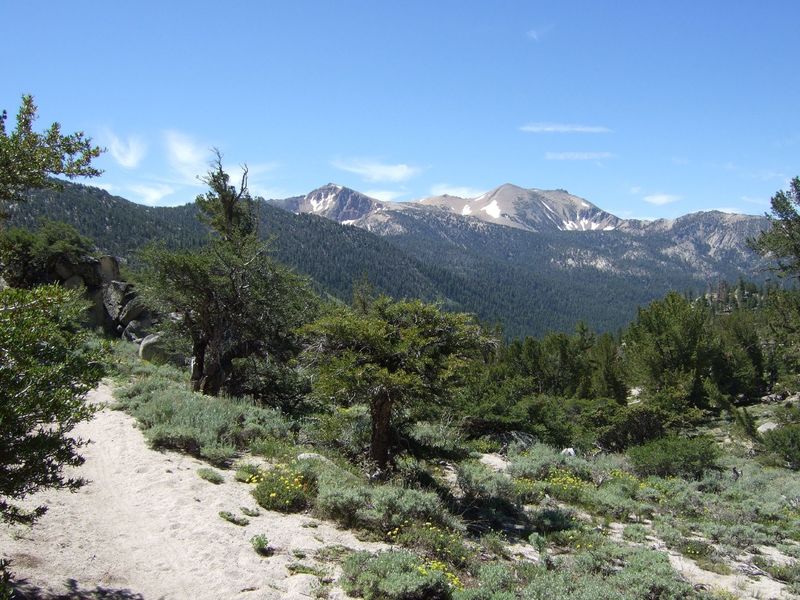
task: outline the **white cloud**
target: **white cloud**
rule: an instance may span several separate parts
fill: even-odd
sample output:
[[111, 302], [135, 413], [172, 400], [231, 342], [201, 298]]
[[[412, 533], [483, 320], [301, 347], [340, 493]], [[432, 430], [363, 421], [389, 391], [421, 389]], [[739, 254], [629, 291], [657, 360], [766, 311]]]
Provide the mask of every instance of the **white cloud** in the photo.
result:
[[375, 199], [388, 202], [396, 199], [403, 196], [406, 192], [402, 191], [386, 190], [368, 190], [363, 193], [368, 196]]
[[211, 156], [210, 149], [205, 145], [196, 142], [186, 135], [177, 131], [169, 130], [164, 132], [164, 138], [168, 161], [180, 178], [183, 184], [202, 186], [202, 182], [198, 179], [207, 173]]
[[632, 194], [639, 194], [642, 190], [641, 186], [636, 185], [631, 187], [630, 186], [629, 192]]
[[138, 200], [143, 203], [154, 207], [163, 198], [175, 192], [174, 188], [166, 184], [159, 184], [151, 185], [137, 184], [128, 186], [128, 189], [138, 196]]
[[486, 192], [483, 190], [466, 186], [454, 186], [447, 184], [436, 184], [431, 189], [431, 194], [436, 196], [445, 195], [449, 195], [464, 198], [475, 198]]
[[547, 25], [531, 29], [526, 32], [527, 37], [532, 40], [538, 42], [542, 40], [548, 33], [554, 29], [554, 25]]
[[670, 194], [652, 194], [644, 197], [645, 202], [655, 205], [659, 206], [669, 204], [680, 200], [682, 196]]
[[333, 166], [339, 169], [359, 175], [366, 181], [375, 182], [399, 182], [407, 180], [421, 172], [421, 168], [402, 163], [396, 164], [388, 164], [366, 159], [352, 159], [348, 160], [336, 160], [332, 162]]
[[132, 169], [137, 167], [146, 154], [147, 146], [143, 139], [137, 136], [131, 136], [124, 140], [120, 138], [108, 129], [103, 135], [108, 139], [108, 150], [115, 161], [124, 168]]
[[576, 124], [545, 122], [538, 122], [524, 125], [520, 128], [521, 131], [529, 133], [610, 133], [613, 131], [609, 128], [604, 126], [597, 126]]
[[615, 154], [608, 152], [546, 152], [545, 157], [546, 160], [599, 160], [616, 158]]
[[114, 184], [106, 183], [92, 182], [91, 184], [93, 188], [94, 187], [110, 192], [115, 189], [116, 186], [112, 185]]

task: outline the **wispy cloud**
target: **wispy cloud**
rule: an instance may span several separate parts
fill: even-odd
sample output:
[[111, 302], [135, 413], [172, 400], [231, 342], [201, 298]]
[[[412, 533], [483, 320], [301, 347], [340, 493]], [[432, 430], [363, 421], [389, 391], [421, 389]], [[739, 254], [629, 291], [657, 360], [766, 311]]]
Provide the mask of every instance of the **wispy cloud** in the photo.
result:
[[388, 202], [393, 201], [403, 196], [406, 192], [402, 191], [390, 190], [368, 190], [364, 193], [368, 196], [375, 199]]
[[553, 25], [545, 25], [540, 27], [537, 27], [530, 29], [526, 32], [526, 36], [530, 39], [536, 42], [540, 41], [555, 28]]
[[463, 198], [475, 198], [483, 194], [485, 190], [480, 189], [467, 186], [455, 186], [443, 183], [434, 185], [430, 190], [431, 194], [436, 196], [445, 195], [455, 196]]
[[332, 161], [332, 165], [339, 169], [359, 175], [365, 180], [371, 182], [400, 182], [408, 180], [421, 172], [420, 168], [403, 163], [393, 164], [382, 163], [377, 161], [365, 159], [351, 159], [349, 160], [336, 160]]
[[681, 200], [682, 196], [671, 194], [652, 194], [644, 197], [644, 201], [650, 204], [657, 205], [659, 206], [669, 204]]
[[166, 184], [156, 184], [150, 185], [142, 184], [128, 185], [128, 189], [135, 194], [140, 202], [152, 206], [157, 205], [161, 199], [174, 193], [175, 189], [171, 186]]
[[183, 184], [202, 186], [204, 184], [197, 178], [202, 176], [208, 171], [210, 156], [210, 148], [193, 140], [190, 136], [174, 130], [164, 131], [164, 139], [168, 162], [180, 178]]
[[610, 133], [614, 130], [604, 126], [599, 126], [565, 123], [543, 122], [536, 122], [534, 123], [529, 123], [520, 127], [520, 130], [527, 133]]
[[545, 157], [546, 160], [571, 160], [575, 161], [586, 160], [600, 160], [617, 158], [615, 154], [608, 152], [546, 152]]
[[132, 169], [137, 167], [146, 154], [147, 146], [143, 139], [138, 136], [131, 136], [124, 140], [119, 137], [110, 130], [106, 130], [103, 135], [108, 141], [108, 150], [115, 161], [121, 166], [128, 169]]
[[641, 186], [635, 185], [630, 187], [629, 192], [632, 194], [639, 194], [642, 190]]

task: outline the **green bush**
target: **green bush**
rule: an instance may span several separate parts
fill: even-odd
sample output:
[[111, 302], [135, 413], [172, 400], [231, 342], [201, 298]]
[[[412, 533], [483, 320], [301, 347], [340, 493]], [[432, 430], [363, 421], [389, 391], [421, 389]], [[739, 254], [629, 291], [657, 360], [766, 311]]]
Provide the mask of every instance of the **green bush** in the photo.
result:
[[429, 522], [424, 523], [413, 523], [403, 526], [399, 526], [389, 531], [387, 535], [391, 541], [405, 547], [418, 550], [429, 558], [441, 561], [459, 568], [464, 567], [474, 554], [465, 544], [462, 533], [442, 528]]
[[302, 472], [286, 465], [277, 465], [271, 469], [256, 476], [258, 481], [252, 493], [257, 503], [265, 509], [288, 513], [299, 512], [307, 508], [315, 491], [313, 485]]
[[201, 468], [197, 470], [198, 476], [203, 479], [213, 484], [218, 485], [224, 483], [224, 477], [219, 473], [213, 469], [207, 468]]
[[258, 534], [253, 536], [250, 540], [252, 546], [256, 553], [262, 556], [270, 556], [273, 552], [272, 548], [269, 545], [269, 541], [266, 535], [262, 534]]
[[184, 383], [175, 380], [174, 370], [160, 367], [149, 377], [135, 381], [119, 390], [116, 395], [121, 405], [140, 421], [146, 437], [154, 446], [180, 449], [203, 457], [217, 464], [225, 464], [254, 441], [265, 438], [286, 438], [290, 431], [290, 424], [279, 411], [256, 406], [246, 400], [221, 397], [215, 398], [187, 390]]
[[782, 457], [790, 468], [795, 470], [800, 469], [800, 424], [790, 424], [770, 431], [764, 434], [763, 438], [765, 447], [770, 451]]
[[628, 456], [632, 463], [636, 472], [642, 476], [656, 475], [662, 477], [677, 476], [698, 479], [702, 477], [706, 470], [716, 468], [720, 452], [714, 441], [707, 437], [687, 438], [675, 436], [670, 436], [628, 449]]
[[451, 585], [445, 571], [427, 566], [419, 559], [406, 551], [388, 551], [374, 555], [364, 552], [355, 553], [346, 559], [343, 564], [342, 587], [348, 594], [360, 596], [367, 600], [449, 600], [451, 596]]
[[532, 525], [538, 533], [545, 534], [574, 529], [577, 525], [573, 512], [558, 508], [545, 508], [538, 511], [532, 515], [531, 520]]
[[218, 514], [222, 519], [227, 521], [238, 526], [242, 526], [243, 527], [249, 524], [249, 520], [246, 518], [238, 516], [229, 511], [220, 511]]
[[604, 447], [613, 451], [623, 451], [631, 446], [641, 445], [664, 435], [664, 424], [667, 419], [665, 414], [657, 408], [639, 404], [623, 408], [614, 414], [607, 426], [602, 429], [598, 436], [598, 442]]
[[579, 457], [563, 455], [555, 448], [541, 443], [537, 443], [523, 452], [512, 456], [508, 471], [514, 477], [536, 480], [545, 479], [552, 473], [556, 471], [566, 471], [573, 474], [582, 479], [589, 479], [591, 472], [591, 465], [585, 460]]
[[485, 465], [477, 461], [468, 461], [459, 464], [457, 468], [457, 482], [464, 495], [465, 502], [482, 502], [499, 500], [509, 502], [514, 500], [516, 496], [513, 483], [507, 475], [493, 471]]
[[409, 440], [413, 446], [413, 452], [422, 456], [434, 456], [456, 458], [468, 456], [469, 449], [461, 430], [444, 422], [428, 422], [424, 421], [413, 424], [408, 431]]

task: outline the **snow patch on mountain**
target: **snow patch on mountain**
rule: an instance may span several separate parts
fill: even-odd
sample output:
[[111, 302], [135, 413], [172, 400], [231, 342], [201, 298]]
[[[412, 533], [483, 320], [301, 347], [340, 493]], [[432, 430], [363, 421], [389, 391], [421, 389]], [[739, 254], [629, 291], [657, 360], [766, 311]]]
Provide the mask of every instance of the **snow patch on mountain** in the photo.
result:
[[490, 216], [496, 219], [501, 217], [501, 211], [496, 199], [486, 206], [479, 209], [486, 212]]

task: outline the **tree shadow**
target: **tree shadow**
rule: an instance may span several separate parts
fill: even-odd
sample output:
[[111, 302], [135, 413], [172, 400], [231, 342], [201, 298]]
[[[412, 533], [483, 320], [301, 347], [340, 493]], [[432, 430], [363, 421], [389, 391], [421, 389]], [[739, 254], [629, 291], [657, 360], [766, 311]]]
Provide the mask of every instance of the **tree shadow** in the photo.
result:
[[117, 589], [98, 586], [92, 589], [82, 589], [75, 579], [68, 579], [66, 583], [67, 591], [62, 593], [52, 593], [41, 589], [31, 584], [26, 579], [11, 582], [12, 593], [11, 600], [144, 600], [144, 596], [127, 589]]

